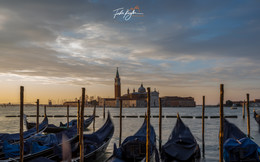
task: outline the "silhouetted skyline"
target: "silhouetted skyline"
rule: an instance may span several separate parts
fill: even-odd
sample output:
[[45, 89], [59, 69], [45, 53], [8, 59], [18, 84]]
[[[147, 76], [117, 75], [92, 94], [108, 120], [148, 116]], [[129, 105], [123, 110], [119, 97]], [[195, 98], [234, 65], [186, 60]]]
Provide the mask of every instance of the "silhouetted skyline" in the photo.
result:
[[[23, 85], [25, 89], [25, 102], [34, 102], [38, 97], [42, 103], [47, 103], [48, 99], [56, 100], [80, 96], [81, 87], [86, 87], [86, 93], [90, 96], [112, 97], [114, 93], [113, 86], [115, 68], [119, 67], [122, 80], [122, 93], [126, 93], [128, 88], [137, 88], [143, 82], [145, 86], [156, 87], [160, 92], [160, 96], [172, 95], [179, 96], [193, 96], [198, 104], [201, 104], [202, 96], [206, 95], [206, 104], [217, 104], [219, 100], [219, 84], [225, 83], [225, 100], [241, 100], [245, 98], [246, 93], [250, 93], [250, 98], [260, 98], [260, 63], [259, 47], [260, 37], [259, 11], [260, 1], [255, 0], [249, 1], [192, 1], [126, 0], [122, 1], [114, 0], [105, 1], [97, 0], [76, 1], [66, 0], [54, 1], [50, 0], [41, 1], [27, 0], [23, 1], [17, 0], [13, 1], [3, 0], [0, 4], [0, 103], [12, 102], [19, 103], [19, 86]], [[114, 19], [114, 10], [120, 8], [128, 9], [136, 7], [144, 14], [140, 17], [135, 16], [126, 22], [119, 16]]]

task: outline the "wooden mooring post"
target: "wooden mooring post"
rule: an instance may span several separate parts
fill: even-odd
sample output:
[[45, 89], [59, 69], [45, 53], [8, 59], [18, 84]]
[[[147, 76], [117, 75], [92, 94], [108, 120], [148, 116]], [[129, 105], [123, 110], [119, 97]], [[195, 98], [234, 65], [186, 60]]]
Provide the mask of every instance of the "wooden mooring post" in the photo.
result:
[[223, 144], [224, 128], [224, 113], [223, 108], [224, 92], [224, 86], [222, 83], [220, 86], [220, 125], [219, 140], [219, 161], [222, 162], [223, 162]]
[[22, 85], [20, 88], [20, 162], [23, 162], [24, 148], [23, 132], [23, 119], [24, 111], [23, 113], [24, 109], [24, 88]]
[[96, 112], [96, 102], [94, 105], [94, 115], [93, 126], [93, 130], [95, 133], [95, 126]]
[[149, 160], [150, 156], [150, 87], [148, 87], [147, 90], [147, 125], [146, 140], [146, 162], [150, 162], [150, 158]]
[[119, 138], [119, 146], [121, 146], [122, 130], [122, 101], [120, 98], [120, 115], [119, 113], [120, 119], [120, 125]]
[[106, 100], [104, 98], [103, 111], [103, 119], [105, 119], [105, 110]]
[[37, 133], [39, 133], [39, 99], [37, 99], [37, 103], [36, 101], [37, 105], [36, 118], [36, 125]]
[[46, 105], [44, 105], [44, 117], [48, 116], [47, 115], [46, 109]]
[[85, 99], [85, 88], [82, 88], [82, 98], [81, 105], [81, 109], [80, 114], [81, 112], [80, 119], [80, 137], [79, 135], [80, 143], [80, 162], [84, 162], [84, 148], [83, 133], [83, 128], [84, 124], [83, 126], [84, 120], [84, 115]]
[[81, 123], [80, 120], [80, 100], [78, 100], [77, 107], [77, 133], [79, 136], [80, 123]]
[[242, 114], [244, 120], [245, 117], [245, 103], [246, 105], [245, 99], [243, 103], [243, 107]]
[[162, 140], [162, 107], [161, 98], [159, 98], [159, 151], [161, 154]]
[[67, 128], [69, 128], [69, 105], [67, 105]]
[[247, 94], [247, 105], [246, 103], [247, 107], [247, 132], [249, 139], [250, 137], [250, 114], [249, 103], [250, 105], [249, 100], [249, 94]]
[[204, 120], [205, 122], [204, 118], [205, 112], [205, 96], [203, 96], [202, 112], [202, 156], [204, 159], [205, 155], [205, 144], [204, 135], [205, 129], [205, 125]]

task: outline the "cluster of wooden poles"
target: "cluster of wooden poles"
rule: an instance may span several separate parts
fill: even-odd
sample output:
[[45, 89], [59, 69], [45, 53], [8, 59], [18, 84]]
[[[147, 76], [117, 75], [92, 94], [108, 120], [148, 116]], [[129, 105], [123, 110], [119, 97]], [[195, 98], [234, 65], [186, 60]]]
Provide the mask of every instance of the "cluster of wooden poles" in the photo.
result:
[[[219, 109], [220, 117], [220, 123], [219, 140], [219, 161], [222, 162], [223, 162], [223, 142], [224, 130], [224, 113], [223, 108], [224, 90], [224, 86], [222, 83], [220, 86], [220, 111]], [[250, 139], [250, 117], [249, 100], [249, 94], [246, 94], [247, 101], [246, 101], [247, 119], [247, 135]], [[245, 103], [244, 101], [243, 108], [243, 118], [245, 118]], [[203, 129], [203, 157], [204, 155], [204, 131]], [[204, 130], [204, 118], [202, 118], [202, 126]], [[205, 108], [203, 105], [203, 108], [204, 110]], [[204, 99], [203, 102], [205, 102]], [[203, 109], [203, 113], [204, 113], [204, 111]], [[204, 105], [204, 103], [202, 104]]]
[[[80, 105], [80, 100], [78, 100], [77, 123], [79, 139], [80, 151], [80, 161], [83, 162], [84, 160], [84, 154], [83, 131], [84, 116], [85, 98], [85, 88], [82, 88], [82, 99]], [[224, 95], [224, 86], [222, 83], [220, 86], [220, 107], [219, 111], [220, 117], [219, 145], [219, 162], [223, 162], [223, 147], [224, 125], [224, 113], [223, 109]], [[23, 128], [24, 94], [24, 88], [22, 85], [20, 88], [20, 160], [23, 161], [24, 148], [23, 133]], [[150, 153], [149, 149], [150, 141], [150, 87], [148, 87], [147, 90], [147, 131], [146, 136], [147, 134], [146, 141], [146, 162], [149, 162]], [[204, 138], [205, 126], [204, 118], [205, 112], [205, 95], [202, 98], [203, 103], [202, 104], [202, 156], [205, 157], [205, 142]], [[159, 150], [161, 153], [162, 141], [162, 107], [161, 98], [159, 98]], [[249, 138], [250, 136], [250, 123], [249, 100], [249, 94], [247, 94], [246, 111], [247, 109], [247, 132]], [[122, 132], [122, 100], [120, 100], [119, 129], [120, 129], [119, 134], [119, 146], [121, 146]], [[37, 99], [37, 113], [36, 125], [37, 133], [39, 130], [39, 99]], [[69, 106], [67, 106], [67, 127], [69, 127]], [[243, 104], [243, 118], [245, 118], [245, 104]], [[104, 102], [103, 111], [103, 118], [105, 118], [105, 104]], [[96, 108], [96, 104], [94, 107], [94, 117], [96, 114], [95, 112]], [[94, 118], [93, 128], [95, 131], [95, 120]], [[46, 105], [44, 109], [44, 113], [46, 116]]]
[[[80, 154], [80, 161], [83, 162], [84, 160], [84, 147], [83, 138], [84, 120], [84, 116], [85, 98], [85, 88], [82, 88], [82, 96], [81, 105], [79, 100], [78, 99], [77, 124], [78, 132], [77, 132], [79, 136]], [[22, 85], [20, 88], [20, 161], [23, 162], [24, 150], [23, 127], [23, 123], [24, 109], [24, 88]], [[37, 134], [39, 131], [39, 99], [37, 99], [37, 107], [36, 124]], [[67, 127], [69, 127], [69, 105], [67, 108]], [[94, 118], [93, 128], [95, 131], [95, 118]], [[44, 108], [44, 113], [46, 117], [46, 105]], [[95, 116], [96, 105], [94, 108], [94, 116]]]
[[[219, 111], [220, 117], [220, 122], [219, 141], [219, 158], [220, 162], [223, 162], [223, 146], [224, 126], [224, 112], [223, 108], [224, 96], [224, 86], [222, 83], [220, 86], [220, 107]], [[149, 162], [149, 156], [150, 150], [149, 152], [150, 138], [150, 91], [150, 87], [148, 87], [147, 90], [147, 128], [146, 147], [146, 162]], [[201, 98], [203, 99], [202, 110], [202, 155], [203, 159], [205, 156], [205, 137], [204, 139], [205, 131], [205, 124], [204, 120], [205, 110], [205, 95]], [[159, 98], [159, 150], [161, 153], [162, 143], [162, 105], [161, 98]], [[249, 94], [247, 94], [247, 103], [246, 101], [247, 109], [247, 129], [248, 137], [250, 137], [250, 120], [249, 101]], [[120, 100], [120, 121], [119, 142], [119, 146], [121, 145], [122, 131], [122, 100]], [[243, 106], [243, 119], [244, 117], [245, 107], [245, 103]]]

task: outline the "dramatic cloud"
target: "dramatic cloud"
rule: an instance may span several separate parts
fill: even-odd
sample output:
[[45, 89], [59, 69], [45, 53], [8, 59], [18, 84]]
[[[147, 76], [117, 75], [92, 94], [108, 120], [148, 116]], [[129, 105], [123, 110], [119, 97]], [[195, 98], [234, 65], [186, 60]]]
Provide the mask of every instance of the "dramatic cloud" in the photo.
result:
[[[126, 0], [121, 1], [117, 0], [103, 1], [99, 0], [77, 1], [66, 0], [54, 1], [50, 0], [40, 1], [29, 0], [21, 1], [14, 1], [2, 0], [0, 4], [0, 70], [1, 78], [14, 78], [25, 81], [37, 81], [42, 80], [41, 84], [57, 84], [87, 86], [112, 86], [113, 79], [116, 67], [120, 67], [120, 73], [125, 87], [133, 87], [142, 82], [148, 85], [162, 89], [161, 94], [169, 94], [172, 89], [180, 87], [184, 88], [215, 87], [222, 82], [235, 89], [259, 89], [260, 73], [259, 66], [260, 18], [259, 1], [255, 0], [249, 1], [192, 1], [186, 2], [182, 1], [136, 0], [132, 1]], [[119, 17], [113, 19], [114, 9], [121, 8], [127, 9], [138, 5], [144, 17], [132, 17], [128, 22]], [[187, 90], [183, 95], [190, 95]], [[165, 87], [172, 87], [167, 91]]]

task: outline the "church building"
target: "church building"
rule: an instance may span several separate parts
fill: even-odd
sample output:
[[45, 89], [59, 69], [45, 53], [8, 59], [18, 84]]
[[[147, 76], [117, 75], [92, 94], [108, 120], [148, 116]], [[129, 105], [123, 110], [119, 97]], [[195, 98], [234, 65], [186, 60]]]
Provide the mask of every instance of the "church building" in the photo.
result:
[[[105, 102], [106, 107], [119, 107], [120, 101], [121, 98], [123, 107], [146, 107], [147, 105], [147, 93], [145, 88], [142, 82], [136, 93], [134, 88], [132, 93], [131, 94], [129, 88], [127, 89], [127, 93], [121, 96], [121, 85], [119, 73], [117, 67], [117, 69], [114, 86], [114, 93], [115, 97], [113, 98], [102, 98], [97, 102], [99, 102], [99, 106], [103, 106]], [[150, 103], [151, 107], [158, 107], [159, 105], [158, 100], [159, 102], [159, 92], [154, 89], [154, 91], [150, 92]]]

